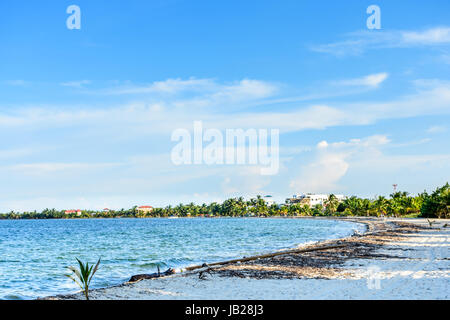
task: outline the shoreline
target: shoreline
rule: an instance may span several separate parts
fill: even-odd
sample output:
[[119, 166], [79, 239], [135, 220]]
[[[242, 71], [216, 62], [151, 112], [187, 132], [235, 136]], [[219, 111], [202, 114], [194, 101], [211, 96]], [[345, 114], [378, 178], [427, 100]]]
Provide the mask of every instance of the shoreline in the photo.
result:
[[[251, 256], [247, 257], [237, 258], [227, 260], [220, 262], [204, 262], [201, 267], [200, 265], [194, 266], [189, 266], [182, 268], [175, 268], [181, 271], [176, 273], [184, 272], [191, 272], [199, 269], [204, 268], [205, 265], [209, 267], [213, 266], [230, 264], [243, 262], [243, 260], [247, 261], [252, 260], [263, 258], [269, 256], [275, 256], [282, 255], [291, 254], [295, 251], [310, 250], [321, 250], [322, 244], [332, 241], [332, 242], [349, 238], [357, 235], [357, 231], [353, 230], [353, 233], [346, 237], [340, 238], [315, 241], [305, 243], [301, 243], [294, 246], [280, 249], [276, 251], [269, 252], [258, 255]], [[335, 219], [331, 217], [305, 217], [275, 217], [273, 218], [296, 219], [313, 219], [334, 220], [339, 221], [340, 219]], [[365, 234], [370, 230], [369, 224], [363, 222], [355, 221], [348, 221], [356, 224], [360, 224], [365, 226], [365, 231], [361, 234]], [[131, 280], [125, 283], [133, 283]]]
[[[439, 229], [427, 227], [426, 219], [388, 219], [365, 217], [337, 218], [319, 217], [323, 219], [341, 220], [366, 224], [366, 231], [362, 234], [339, 239], [321, 241], [317, 243], [297, 246], [301, 248], [311, 248], [326, 245], [344, 244], [346, 248], [337, 248], [320, 251], [313, 251], [306, 253], [291, 253], [244, 262], [227, 263], [214, 267], [206, 266], [200, 269], [159, 278], [141, 280], [133, 283], [127, 282], [116, 286], [92, 290], [91, 295], [93, 299], [231, 299], [238, 298], [235, 293], [231, 295], [224, 292], [218, 295], [215, 287], [221, 284], [227, 287], [238, 281], [238, 286], [246, 289], [240, 291], [247, 292], [243, 299], [293, 299], [292, 294], [277, 292], [258, 294], [261, 286], [273, 286], [286, 285], [292, 290], [292, 283], [284, 284], [287, 279], [292, 282], [341, 281], [339, 286], [348, 285], [348, 281], [358, 282], [361, 291], [361, 281], [366, 282], [371, 276], [367, 271], [376, 272], [369, 269], [382, 261], [404, 260], [409, 258], [388, 254], [396, 249], [404, 253], [409, 251], [407, 243], [400, 244], [398, 248], [390, 248], [395, 241], [408, 236], [420, 236], [421, 233], [430, 231], [444, 234], [443, 248], [448, 250], [448, 228]], [[435, 267], [440, 270], [434, 270], [442, 275], [444, 284], [448, 285], [450, 276], [448, 264], [448, 252], [444, 251], [444, 258], [438, 262], [445, 265], [443, 271], [429, 262], [428, 267]], [[48, 297], [43, 299], [81, 299], [80, 293]], [[359, 271], [346, 267], [348, 263], [368, 262], [365, 269]], [[306, 294], [293, 298], [321, 298]], [[441, 227], [450, 220], [435, 220]], [[444, 298], [448, 298], [448, 293], [444, 290], [441, 294]], [[197, 288], [200, 283], [204, 289]], [[411, 270], [398, 270], [406, 272]], [[216, 293], [212, 295], [211, 290]], [[439, 296], [433, 298], [443, 298]]]
[[[121, 283], [101, 288], [90, 289], [90, 292], [92, 292], [117, 288], [132, 284], [145, 280], [153, 280], [165, 278], [169, 278], [175, 276], [182, 276], [200, 273], [202, 272], [203, 267], [192, 265], [173, 269], [174, 273], [168, 275], [154, 276], [156, 274], [145, 274], [131, 275], [128, 281]], [[270, 255], [289, 254], [290, 251], [307, 249], [320, 250], [315, 248], [327, 243], [347, 239], [356, 236], [357, 234], [353, 229], [353, 233], [346, 237], [334, 239], [330, 239], [298, 244], [294, 246], [280, 249], [276, 251], [268, 252], [261, 255]], [[227, 218], [263, 218], [270, 219], [274, 218], [283, 219], [302, 219], [347, 221], [352, 223], [364, 225], [365, 229], [363, 233], [364, 235], [372, 229], [371, 225], [366, 221], [357, 221], [351, 217], [340, 217], [318, 216], [292, 216], [286, 217], [278, 216], [276, 217], [224, 217]], [[81, 291], [68, 294], [61, 294], [43, 297], [39, 297], [35, 300], [59, 300], [72, 299], [76, 296], [81, 295]], [[208, 266], [218, 264], [225, 265], [244, 259], [251, 259], [258, 256], [245, 257], [232, 259], [220, 262], [205, 262], [202, 264]], [[217, 218], [222, 218], [220, 217], [183, 217], [179, 219], [194, 219], [198, 218], [202, 219]], [[154, 219], [154, 218], [132, 218], [130, 219]], [[141, 279], [132, 281], [132, 279], [137, 277]], [[163, 218], [167, 219], [167, 217], [157, 217], [155, 219]], [[196, 270], [188, 270], [192, 268]], [[165, 272], [161, 272], [163, 275]]]

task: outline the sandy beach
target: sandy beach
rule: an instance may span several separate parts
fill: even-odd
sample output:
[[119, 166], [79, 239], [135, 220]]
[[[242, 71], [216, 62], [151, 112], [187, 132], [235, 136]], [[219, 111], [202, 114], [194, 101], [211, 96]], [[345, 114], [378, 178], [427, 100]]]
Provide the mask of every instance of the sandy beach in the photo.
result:
[[[367, 224], [367, 232], [363, 235], [355, 235], [348, 238], [328, 241], [301, 247], [312, 248], [320, 246], [343, 245], [333, 249], [285, 255], [213, 267], [206, 267], [195, 271], [179, 273], [162, 278], [143, 280], [114, 287], [92, 290], [90, 299], [149, 299], [153, 300], [190, 299], [198, 300], [209, 299], [273, 299], [277, 300], [304, 299], [450, 299], [450, 228], [444, 225], [450, 224], [450, 220], [435, 220], [431, 228], [426, 219], [410, 219], [350, 218], [346, 220]], [[52, 297], [46, 299], [83, 299], [81, 293]]]

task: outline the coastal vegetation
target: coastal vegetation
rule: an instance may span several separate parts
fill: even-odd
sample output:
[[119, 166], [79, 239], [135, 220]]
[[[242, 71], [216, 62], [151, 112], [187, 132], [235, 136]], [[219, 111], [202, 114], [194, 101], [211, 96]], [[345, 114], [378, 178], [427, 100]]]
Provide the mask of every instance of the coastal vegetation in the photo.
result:
[[430, 194], [425, 191], [413, 197], [406, 192], [396, 192], [387, 197], [379, 196], [373, 199], [361, 198], [355, 196], [349, 197], [340, 202], [335, 195], [331, 194], [323, 205], [308, 206], [297, 203], [293, 204], [288, 203], [268, 205], [261, 195], [246, 201], [243, 197], [228, 199], [222, 202], [198, 205], [193, 203], [174, 206], [167, 206], [163, 208], [154, 208], [150, 211], [140, 211], [137, 206], [127, 209], [100, 211], [89, 210], [75, 211], [68, 213], [64, 210], [46, 209], [41, 212], [12, 212], [0, 214], [0, 219], [59, 219], [82, 218], [117, 218], [121, 217], [128, 218], [175, 217], [250, 217], [299, 216], [366, 216], [389, 217], [413, 217], [436, 218], [450, 218], [450, 187], [448, 183], [437, 189]]
[[72, 280], [81, 288], [86, 300], [89, 300], [89, 286], [94, 275], [98, 269], [100, 262], [100, 258], [94, 268], [93, 264], [90, 266], [88, 262], [84, 263], [77, 258], [76, 259], [79, 265], [79, 269], [72, 266], [68, 267], [68, 268], [72, 273], [66, 276]]

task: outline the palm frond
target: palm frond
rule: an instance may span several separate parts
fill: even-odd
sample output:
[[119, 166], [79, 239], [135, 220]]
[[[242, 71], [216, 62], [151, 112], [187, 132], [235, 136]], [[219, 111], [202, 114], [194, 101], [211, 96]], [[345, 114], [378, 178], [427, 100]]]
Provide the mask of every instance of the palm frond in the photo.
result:
[[76, 259], [79, 265], [79, 269], [72, 266], [67, 267], [73, 273], [66, 276], [76, 283], [82, 290], [87, 300], [89, 300], [89, 286], [92, 279], [94, 275], [98, 269], [101, 259], [99, 259], [96, 265], [92, 265], [90, 266], [88, 262], [84, 263], [76, 257]]
[[101, 258], [99, 258], [99, 259], [93, 270], [88, 283], [89, 285], [90, 283], [92, 279], [92, 278], [98, 269], [99, 265], [101, 261]]
[[71, 275], [64, 275], [69, 278], [74, 282], [83, 290], [84, 290], [84, 289], [83, 285], [79, 282]]

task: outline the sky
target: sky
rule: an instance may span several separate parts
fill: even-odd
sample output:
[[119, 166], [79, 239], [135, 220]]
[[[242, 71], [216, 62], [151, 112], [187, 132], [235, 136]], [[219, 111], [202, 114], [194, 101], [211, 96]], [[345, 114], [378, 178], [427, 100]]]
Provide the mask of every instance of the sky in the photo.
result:
[[[450, 180], [450, 4], [448, 0], [422, 1], [349, 0], [345, 1], [186, 1], [180, 0], [126, 1], [44, 0], [38, 1], [6, 0], [0, 2], [0, 174], [0, 212], [38, 210], [46, 208], [117, 209], [140, 205], [160, 206], [218, 201], [239, 196], [271, 195], [280, 202], [296, 193], [330, 193], [371, 197], [392, 194], [393, 184], [412, 194], [433, 190]], [[260, 175], [260, 164], [174, 164], [170, 155], [177, 143], [170, 138], [176, 129], [193, 130], [194, 121], [200, 121], [204, 127], [225, 133], [227, 129], [279, 130], [279, 171], [272, 175]], [[381, 29], [368, 29], [366, 8], [376, 4], [380, 9]], [[66, 21], [72, 14], [65, 11], [71, 4], [80, 7], [80, 29], [68, 29]]]

